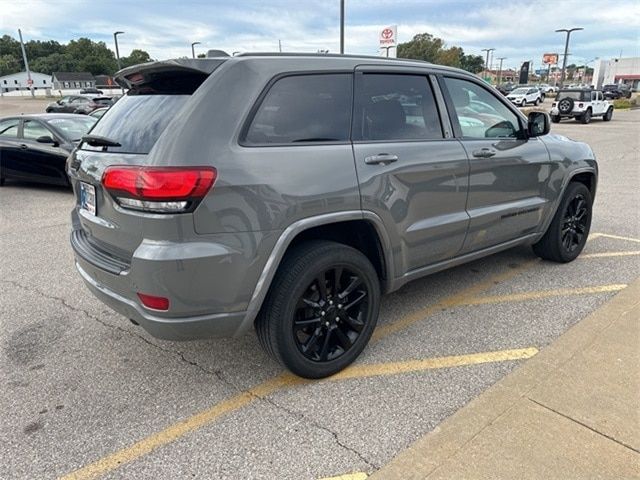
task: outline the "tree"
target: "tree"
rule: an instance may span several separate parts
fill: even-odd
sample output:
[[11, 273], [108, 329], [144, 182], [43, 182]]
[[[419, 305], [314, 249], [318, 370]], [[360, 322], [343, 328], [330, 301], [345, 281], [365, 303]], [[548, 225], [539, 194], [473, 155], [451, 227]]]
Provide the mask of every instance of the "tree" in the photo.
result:
[[484, 58], [480, 55], [470, 55], [462, 54], [460, 62], [460, 68], [475, 74], [479, 73], [483, 70], [484, 66]]
[[0, 56], [0, 76], [2, 76], [17, 72], [21, 70], [21, 66], [19, 62], [18, 62], [13, 55], [4, 54]]
[[428, 33], [416, 34], [411, 41], [399, 44], [397, 48], [397, 57], [413, 59], [436, 63], [438, 61], [438, 57], [444, 45], [444, 41]]
[[138, 49], [134, 49], [128, 57], [123, 57], [120, 59], [122, 68], [124, 68], [135, 65], [148, 62], [152, 60], [148, 52]]
[[436, 37], [428, 33], [416, 34], [411, 41], [399, 44], [397, 50], [398, 57], [420, 60], [461, 68], [476, 74], [481, 71], [484, 63], [482, 56], [476, 55], [466, 55], [461, 47], [452, 46], [447, 48], [444, 40]]
[[51, 74], [54, 72], [68, 72], [79, 71], [78, 62], [73, 56], [67, 53], [55, 53], [45, 57], [37, 58], [31, 62], [31, 69], [34, 71], [47, 74]]

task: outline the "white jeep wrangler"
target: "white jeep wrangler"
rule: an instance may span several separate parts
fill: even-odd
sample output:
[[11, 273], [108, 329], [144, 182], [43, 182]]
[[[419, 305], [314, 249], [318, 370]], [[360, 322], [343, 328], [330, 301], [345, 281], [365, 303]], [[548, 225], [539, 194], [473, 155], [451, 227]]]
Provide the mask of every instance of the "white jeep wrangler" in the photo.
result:
[[613, 107], [611, 103], [605, 99], [602, 91], [589, 89], [561, 89], [558, 93], [550, 111], [551, 120], [555, 123], [566, 117], [572, 117], [584, 124], [589, 123], [593, 117], [602, 117], [604, 121], [610, 121], [613, 114]]

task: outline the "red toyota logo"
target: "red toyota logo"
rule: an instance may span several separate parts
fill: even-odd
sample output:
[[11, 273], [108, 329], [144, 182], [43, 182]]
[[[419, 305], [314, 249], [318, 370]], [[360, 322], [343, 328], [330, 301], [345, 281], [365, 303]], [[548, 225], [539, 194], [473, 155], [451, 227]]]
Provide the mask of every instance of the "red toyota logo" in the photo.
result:
[[385, 39], [389, 39], [393, 37], [393, 30], [389, 28], [385, 28], [382, 32], [382, 37]]

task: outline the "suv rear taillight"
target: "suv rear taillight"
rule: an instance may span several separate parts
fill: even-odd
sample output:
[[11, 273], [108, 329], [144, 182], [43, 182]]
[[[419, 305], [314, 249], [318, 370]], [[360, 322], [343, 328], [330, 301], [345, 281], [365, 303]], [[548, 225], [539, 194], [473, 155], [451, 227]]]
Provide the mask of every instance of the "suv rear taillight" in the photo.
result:
[[157, 213], [180, 213], [193, 211], [197, 205], [212, 187], [217, 177], [217, 172], [215, 168], [207, 167], [159, 167], [137, 166], [117, 166], [109, 166], [102, 175], [102, 185], [113, 197], [120, 206], [124, 208]]

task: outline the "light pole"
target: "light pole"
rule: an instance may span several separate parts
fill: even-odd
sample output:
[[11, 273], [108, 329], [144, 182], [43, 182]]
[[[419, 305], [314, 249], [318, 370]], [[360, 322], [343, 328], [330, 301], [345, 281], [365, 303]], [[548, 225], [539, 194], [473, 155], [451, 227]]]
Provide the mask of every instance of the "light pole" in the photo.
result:
[[565, 29], [558, 29], [554, 31], [558, 33], [561, 32], [566, 32], [566, 38], [562, 69], [561, 74], [560, 86], [562, 87], [564, 83], [565, 77], [565, 73], [568, 51], [569, 41], [571, 32], [583, 30], [582, 26], [577, 28]]
[[495, 50], [495, 48], [489, 48], [487, 49], [483, 49], [480, 51], [486, 52], [485, 71], [485, 81], [486, 79], [488, 74], [489, 62], [489, 53]]
[[114, 37], [114, 40], [116, 52], [116, 56], [118, 68], [119, 71], [121, 69], [121, 65], [119, 53], [118, 41], [117, 37], [119, 34], [123, 34], [126, 32], [121, 31], [117, 31], [113, 33]]
[[345, 12], [345, 4], [344, 0], [341, 0], [340, 3], [340, 54], [344, 54], [344, 32]]
[[500, 61], [499, 68], [498, 76], [498, 80], [497, 84], [499, 85], [501, 84], [502, 74], [502, 70], [503, 60], [507, 59], [507, 57], [499, 57], [498, 60]]
[[197, 45], [201, 44], [201, 42], [192, 42], [191, 44], [192, 54], [192, 58], [196, 59], [195, 52], [194, 46]]

